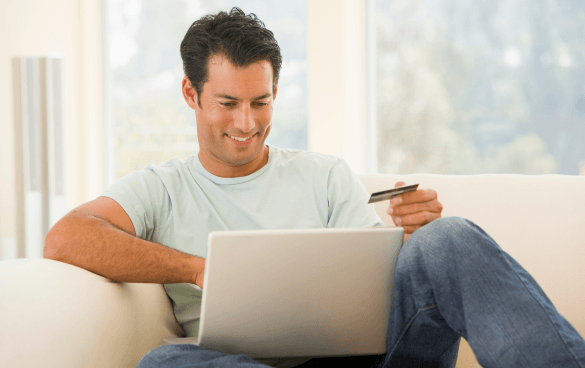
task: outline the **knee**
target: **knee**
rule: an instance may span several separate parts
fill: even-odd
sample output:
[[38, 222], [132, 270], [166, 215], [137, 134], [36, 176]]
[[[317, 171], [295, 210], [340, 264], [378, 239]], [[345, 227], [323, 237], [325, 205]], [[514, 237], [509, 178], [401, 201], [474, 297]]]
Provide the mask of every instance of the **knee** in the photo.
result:
[[441, 246], [458, 242], [458, 240], [473, 237], [481, 229], [470, 221], [460, 217], [442, 217], [422, 227], [413, 233], [408, 242], [420, 245], [428, 246], [435, 245]]
[[412, 237], [432, 238], [433, 239], [448, 237], [458, 237], [464, 235], [468, 232], [476, 231], [477, 226], [467, 219], [453, 216], [454, 217], [442, 217], [422, 227], [415, 232]]
[[403, 302], [413, 302], [416, 308], [424, 308], [436, 303], [429, 293], [429, 286], [438, 284], [447, 285], [453, 285], [459, 271], [458, 259], [470, 259], [465, 254], [471, 246], [468, 241], [461, 239], [468, 238], [477, 231], [472, 223], [462, 218], [456, 217], [448, 217], [438, 219], [415, 231], [409, 238], [400, 251], [394, 270], [394, 290], [401, 296], [412, 295], [413, 299], [405, 298]]
[[428, 262], [446, 262], [450, 263], [464, 259], [472, 259], [478, 252], [484, 248], [492, 248], [497, 246], [493, 240], [480, 228], [472, 222], [463, 218], [457, 217], [442, 217], [422, 227], [413, 233], [403, 247], [407, 256], [424, 258]]

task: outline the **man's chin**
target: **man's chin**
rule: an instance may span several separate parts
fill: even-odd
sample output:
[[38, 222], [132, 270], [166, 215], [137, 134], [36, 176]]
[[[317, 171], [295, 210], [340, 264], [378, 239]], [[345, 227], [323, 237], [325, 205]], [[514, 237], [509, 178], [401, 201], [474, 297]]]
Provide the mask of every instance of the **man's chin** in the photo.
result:
[[234, 166], [239, 166], [237, 167], [243, 166], [251, 162], [252, 160], [253, 162], [253, 158], [250, 159], [242, 161], [237, 161], [232, 164]]
[[235, 166], [242, 166], [247, 164], [257, 159], [263, 155], [264, 151], [263, 149], [264, 145], [263, 144], [260, 146], [252, 146], [241, 148], [236, 149], [234, 154], [230, 160], [231, 164]]
[[245, 154], [243, 153], [245, 152], [238, 152], [239, 154], [232, 155], [231, 157], [223, 156], [225, 157], [221, 160], [223, 161], [231, 166], [238, 167], [243, 166], [255, 160], [260, 154], [261, 153], [253, 152]]

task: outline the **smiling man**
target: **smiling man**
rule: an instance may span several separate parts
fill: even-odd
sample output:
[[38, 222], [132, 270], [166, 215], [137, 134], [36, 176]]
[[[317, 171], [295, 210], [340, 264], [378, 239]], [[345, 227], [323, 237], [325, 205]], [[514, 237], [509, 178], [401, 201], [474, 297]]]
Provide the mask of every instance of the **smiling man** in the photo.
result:
[[[183, 98], [195, 112], [200, 152], [184, 161], [174, 159], [160, 166], [150, 165], [119, 180], [100, 197], [73, 210], [53, 227], [46, 238], [45, 257], [73, 264], [115, 281], [163, 284], [172, 301], [176, 318], [188, 336], [197, 336], [208, 235], [211, 231], [254, 229], [365, 227], [384, 226], [372, 205], [368, 205], [368, 192], [344, 160], [326, 155], [265, 145], [265, 141], [270, 132], [282, 58], [275, 37], [255, 16], [234, 8], [231, 12], [205, 16], [192, 24], [181, 45], [185, 76], [182, 82]], [[407, 367], [454, 367], [461, 337], [465, 336], [483, 367], [585, 367], [585, 341], [557, 311], [533, 279], [482, 230], [472, 223], [460, 218], [441, 218], [442, 206], [433, 190], [420, 189], [393, 199], [387, 209], [396, 223], [405, 229], [405, 243], [396, 262], [387, 354], [381, 356], [324, 358], [276, 364], [324, 367], [350, 366]], [[147, 354], [138, 367], [258, 367], [262, 364], [247, 357], [208, 351], [195, 345], [181, 344], [160, 347]]]
[[264, 143], [271, 129], [273, 105], [277, 90], [277, 86], [273, 84], [272, 64], [265, 60], [255, 62], [245, 67], [236, 67], [224, 54], [215, 54], [210, 57], [208, 64], [208, 78], [199, 94], [194, 90], [188, 77], [184, 77], [182, 87], [185, 100], [190, 107], [195, 110], [200, 149], [198, 156], [201, 163], [211, 173], [220, 177], [239, 177], [249, 175], [267, 164], [269, 149]]

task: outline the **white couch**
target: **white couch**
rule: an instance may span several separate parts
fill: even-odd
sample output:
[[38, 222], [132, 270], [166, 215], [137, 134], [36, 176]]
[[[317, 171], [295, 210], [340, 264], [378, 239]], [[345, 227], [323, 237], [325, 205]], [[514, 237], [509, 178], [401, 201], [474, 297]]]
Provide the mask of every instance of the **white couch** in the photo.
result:
[[[8, 368], [41, 367], [77, 368], [82, 367], [134, 367], [142, 356], [160, 344], [164, 337], [180, 335], [181, 329], [174, 318], [171, 305], [161, 285], [152, 284], [118, 284], [74, 266], [50, 260], [38, 259], [0, 261], [0, 366]], [[585, 336], [585, 178], [556, 175], [536, 176], [503, 175], [450, 176], [421, 174], [417, 175], [365, 175], [361, 177], [370, 192], [391, 188], [398, 180], [434, 189], [444, 207], [443, 216], [460, 216], [471, 220], [486, 230], [504, 249], [521, 263], [536, 279], [562, 314]], [[478, 367], [477, 363], [467, 344], [462, 342], [457, 367]], [[392, 221], [385, 213], [387, 201], [376, 204], [376, 209], [386, 223], [393, 226]]]

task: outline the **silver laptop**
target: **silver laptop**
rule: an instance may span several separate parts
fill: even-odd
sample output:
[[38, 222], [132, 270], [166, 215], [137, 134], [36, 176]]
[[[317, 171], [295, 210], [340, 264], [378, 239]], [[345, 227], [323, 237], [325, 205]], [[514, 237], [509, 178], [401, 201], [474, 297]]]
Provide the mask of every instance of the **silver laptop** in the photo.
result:
[[209, 237], [198, 340], [199, 345], [208, 349], [231, 354], [244, 354], [254, 358], [310, 357], [381, 354], [386, 352], [394, 266], [402, 243], [403, 228], [359, 228], [355, 229], [332, 229], [233, 231], [212, 232]]

